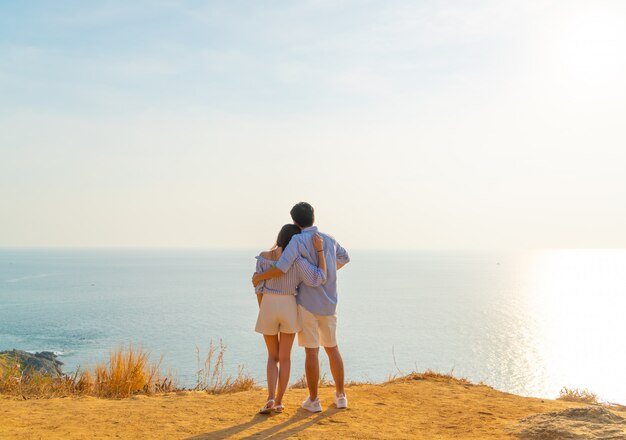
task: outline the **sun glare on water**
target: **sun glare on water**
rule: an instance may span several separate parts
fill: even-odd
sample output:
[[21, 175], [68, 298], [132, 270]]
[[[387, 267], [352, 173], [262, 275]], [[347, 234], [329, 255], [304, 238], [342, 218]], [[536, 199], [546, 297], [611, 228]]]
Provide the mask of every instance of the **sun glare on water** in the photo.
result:
[[626, 383], [615, 383], [614, 378], [620, 376], [619, 372], [626, 363], [626, 347], [622, 339], [626, 332], [626, 250], [563, 250], [541, 252], [534, 260], [531, 266], [531, 280], [530, 293], [540, 327], [540, 351], [546, 364], [555, 376], [550, 381], [555, 385], [590, 389], [605, 399], [626, 403]]

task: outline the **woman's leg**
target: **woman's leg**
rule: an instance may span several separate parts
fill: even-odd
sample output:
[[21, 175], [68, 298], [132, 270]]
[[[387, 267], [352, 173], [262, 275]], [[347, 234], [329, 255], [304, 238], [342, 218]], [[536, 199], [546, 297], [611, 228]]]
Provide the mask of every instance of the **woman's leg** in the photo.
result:
[[278, 375], [279, 349], [279, 342], [278, 335], [264, 335], [264, 339], [268, 350], [267, 369], [268, 400], [275, 399], [276, 388]]
[[293, 343], [295, 337], [295, 333], [280, 333], [279, 350], [279, 365], [280, 367], [278, 381], [278, 388], [276, 396], [276, 404], [282, 404], [282, 399], [289, 383], [291, 362], [290, 357]]

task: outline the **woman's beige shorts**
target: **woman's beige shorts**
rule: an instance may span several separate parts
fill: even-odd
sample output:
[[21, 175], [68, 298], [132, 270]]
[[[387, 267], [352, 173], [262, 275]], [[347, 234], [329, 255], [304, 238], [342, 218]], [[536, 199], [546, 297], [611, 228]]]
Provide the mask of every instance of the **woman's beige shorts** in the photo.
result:
[[301, 329], [298, 314], [298, 308], [295, 296], [290, 294], [263, 294], [262, 300], [255, 329], [256, 332], [266, 335], [275, 335], [280, 332], [287, 333], [298, 333]]

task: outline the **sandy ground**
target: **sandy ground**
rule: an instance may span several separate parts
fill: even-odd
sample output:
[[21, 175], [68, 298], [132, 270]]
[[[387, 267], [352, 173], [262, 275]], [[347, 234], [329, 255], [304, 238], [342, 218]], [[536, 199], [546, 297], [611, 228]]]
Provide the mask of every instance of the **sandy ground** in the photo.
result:
[[[596, 408], [574, 403], [521, 397], [500, 392], [484, 386], [472, 386], [447, 379], [428, 379], [393, 384], [352, 386], [347, 390], [351, 408], [338, 411], [332, 404], [332, 388], [323, 388], [320, 393], [324, 411], [315, 415], [299, 409], [299, 404], [306, 396], [306, 390], [289, 390], [285, 400], [286, 412], [269, 416], [257, 415], [256, 411], [264, 402], [265, 394], [262, 390], [214, 396], [201, 392], [183, 392], [149, 397], [139, 396], [122, 400], [87, 398], [64, 398], [19, 400], [0, 395], [0, 439], [75, 439], [79, 438], [176, 439], [275, 439], [292, 438], [313, 439], [317, 438], [400, 439], [406, 438], [443, 439], [559, 438], [598, 438], [626, 439], [626, 424], [621, 425], [625, 412], [613, 411], [615, 423], [604, 434], [611, 433], [610, 437], [595, 436], [593, 427], [583, 420], [559, 419], [568, 408]], [[542, 414], [535, 422], [531, 416]], [[585, 435], [579, 437], [576, 430]]]

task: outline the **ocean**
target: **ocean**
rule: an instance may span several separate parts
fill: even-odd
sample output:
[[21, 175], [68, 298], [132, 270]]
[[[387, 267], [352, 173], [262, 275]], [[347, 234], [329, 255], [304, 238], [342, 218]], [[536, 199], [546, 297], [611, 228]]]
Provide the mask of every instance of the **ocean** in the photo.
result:
[[[626, 403], [626, 381], [623, 376], [626, 354], [626, 250], [554, 250], [515, 252], [352, 250], [352, 262], [339, 272], [339, 345], [344, 358], [347, 380], [380, 382], [394, 375], [429, 369], [489, 384], [497, 389], [521, 395], [554, 398], [562, 387], [590, 389], [606, 401]], [[58, 352], [67, 372], [107, 361], [109, 351], [127, 343], [147, 349], [155, 361], [163, 355], [162, 366], [171, 369], [181, 385], [194, 386], [199, 357], [205, 357], [210, 343], [226, 345], [225, 372], [233, 375], [240, 365], [263, 385], [265, 368], [265, 349], [262, 337], [253, 331], [258, 308], [250, 281], [255, 265], [256, 250], [218, 250], [0, 249], [0, 348]], [[302, 374], [304, 357], [301, 348], [293, 347], [292, 382]], [[329, 379], [328, 363], [322, 354], [322, 370]]]

